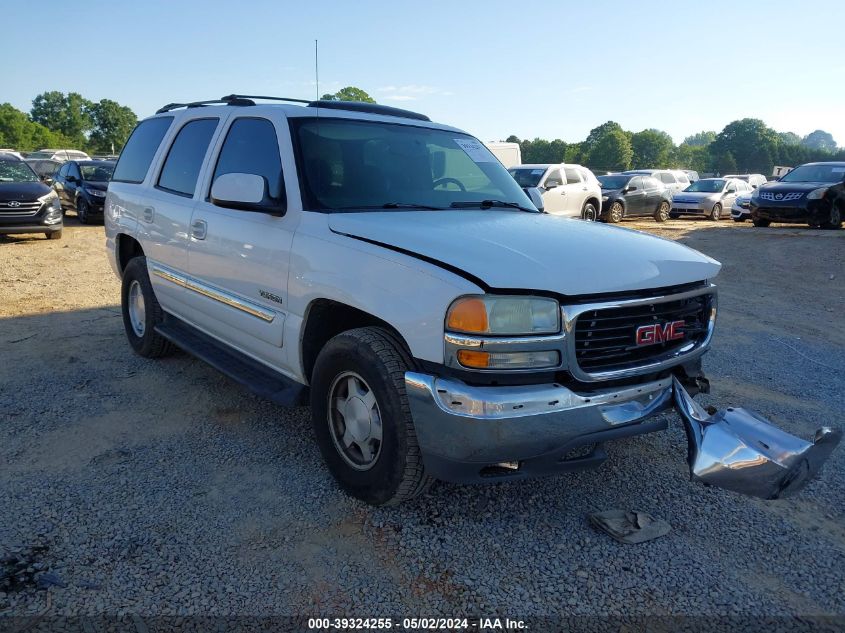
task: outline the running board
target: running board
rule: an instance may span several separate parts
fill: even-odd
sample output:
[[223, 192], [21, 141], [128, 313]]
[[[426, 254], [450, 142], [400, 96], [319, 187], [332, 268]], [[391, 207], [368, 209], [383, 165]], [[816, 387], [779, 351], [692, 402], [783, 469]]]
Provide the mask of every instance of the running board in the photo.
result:
[[186, 352], [205, 362], [258, 395], [280, 405], [287, 406], [299, 406], [308, 404], [308, 388], [241, 353], [226, 346], [222, 343], [171, 315], [165, 314], [164, 322], [154, 328], [158, 333]]

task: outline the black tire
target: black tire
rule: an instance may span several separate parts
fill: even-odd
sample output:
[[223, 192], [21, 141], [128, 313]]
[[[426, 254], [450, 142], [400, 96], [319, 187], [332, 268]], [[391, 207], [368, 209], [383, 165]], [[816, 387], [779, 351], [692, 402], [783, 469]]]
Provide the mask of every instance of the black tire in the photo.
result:
[[738, 223], [741, 223], [745, 221], [745, 218], [733, 218], [734, 221]]
[[655, 211], [654, 215], [654, 219], [658, 222], [665, 222], [670, 216], [670, 206], [668, 202], [664, 201], [663, 200]]
[[[155, 296], [147, 271], [146, 257], [139, 256], [130, 260], [123, 273], [121, 293], [121, 306], [124, 325], [127, 337], [132, 348], [141, 356], [148, 358], [157, 358], [170, 354], [174, 348], [173, 344], [155, 331], [155, 326], [163, 321], [163, 312]], [[136, 282], [139, 286], [144, 306], [143, 331], [139, 333], [135, 330], [130, 317], [129, 300], [130, 290]]]
[[592, 201], [586, 201], [582, 209], [581, 218], [585, 220], [592, 221], [597, 221], [599, 217], [600, 211]]
[[758, 227], [764, 228], [770, 226], [771, 222], [770, 220], [762, 219], [752, 219], [753, 226]]
[[[412, 365], [409, 356], [389, 332], [381, 328], [365, 327], [344, 332], [331, 339], [320, 352], [316, 361], [311, 380], [312, 421], [317, 442], [329, 470], [342, 489], [350, 495], [373, 505], [395, 505], [413, 498], [428, 489], [434, 480], [425, 472], [405, 389], [404, 374]], [[374, 395], [382, 429], [378, 449], [373, 462], [362, 469], [351, 466], [336, 443], [329, 402], [338, 392], [332, 390], [340, 378], [351, 372], [359, 376]]]
[[671, 219], [678, 219], [680, 216], [680, 214], [670, 212], [669, 217]]
[[605, 215], [605, 221], [611, 223], [617, 223], [621, 221], [624, 216], [624, 208], [622, 204], [618, 201], [614, 201], [610, 207]]
[[50, 240], [57, 240], [62, 238], [62, 233], [63, 231], [61, 229], [57, 231], [49, 232], [45, 233], [46, 238]]
[[721, 216], [722, 208], [722, 204], [717, 202], [713, 207], [708, 217], [711, 221], [718, 221]]
[[832, 206], [828, 221], [821, 223], [821, 228], [828, 230], [833, 230], [840, 229], [843, 221], [841, 208], [837, 206]]
[[76, 207], [77, 213], [77, 217], [80, 223], [86, 225], [90, 223], [90, 211], [89, 206], [87, 202], [84, 198], [77, 198]]

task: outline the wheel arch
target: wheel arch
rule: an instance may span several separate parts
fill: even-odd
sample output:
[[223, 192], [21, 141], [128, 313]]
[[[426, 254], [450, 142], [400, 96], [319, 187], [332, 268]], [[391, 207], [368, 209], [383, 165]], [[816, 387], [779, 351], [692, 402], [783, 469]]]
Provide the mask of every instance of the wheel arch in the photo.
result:
[[131, 259], [140, 256], [144, 256], [144, 251], [140, 244], [135, 238], [123, 233], [118, 233], [115, 239], [116, 259], [121, 277]]
[[360, 309], [333, 299], [321, 298], [310, 301], [304, 316], [299, 348], [301, 364], [303, 375], [310, 383], [317, 356], [330, 339], [346, 331], [363, 327], [378, 327], [389, 333], [399, 347], [407, 354], [408, 358], [413, 358], [409, 345], [397, 329], [379, 317]]

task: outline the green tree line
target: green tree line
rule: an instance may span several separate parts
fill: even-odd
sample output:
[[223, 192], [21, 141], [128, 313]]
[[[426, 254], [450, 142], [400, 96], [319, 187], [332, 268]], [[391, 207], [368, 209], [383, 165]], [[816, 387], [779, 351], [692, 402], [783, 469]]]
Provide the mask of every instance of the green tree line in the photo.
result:
[[69, 148], [85, 150], [90, 153], [107, 154], [120, 151], [137, 122], [137, 117], [131, 109], [112, 100], [105, 99], [95, 102], [73, 92], [67, 94], [57, 91], [50, 91], [38, 95], [32, 102], [32, 108], [28, 114], [7, 103], [0, 104], [0, 147], [9, 148], [21, 151], [31, 151], [43, 148]]
[[746, 118], [729, 123], [721, 132], [705, 131], [689, 136], [677, 147], [669, 134], [657, 129], [648, 129], [637, 132], [626, 131], [617, 122], [609, 121], [593, 129], [583, 142], [567, 143], [560, 139], [548, 140], [540, 138], [522, 140], [512, 135], [505, 140], [520, 143], [523, 163], [579, 163], [598, 171], [619, 171], [634, 168], [671, 168], [690, 169], [705, 173], [756, 173], [771, 174], [775, 165], [795, 166], [807, 162], [829, 160], [845, 160], [845, 148], [838, 148], [831, 134], [818, 129], [803, 138], [792, 132], [777, 132], [758, 119]]

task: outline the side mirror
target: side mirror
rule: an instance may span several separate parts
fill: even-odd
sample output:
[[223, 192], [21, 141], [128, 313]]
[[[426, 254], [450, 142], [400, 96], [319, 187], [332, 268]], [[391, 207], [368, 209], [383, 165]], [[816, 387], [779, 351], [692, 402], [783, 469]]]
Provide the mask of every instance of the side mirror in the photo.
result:
[[635, 186], [627, 186], [623, 191], [623, 193], [627, 193], [638, 190], [637, 189], [637, 187]]
[[529, 198], [534, 206], [541, 212], [544, 212], [544, 204], [542, 196], [539, 188], [535, 187], [530, 187], [528, 188], [524, 188], [523, 190]]
[[46, 175], [41, 176], [41, 180], [44, 184], [48, 185], [52, 185], [54, 181], [53, 177]]
[[546, 182], [543, 186], [545, 190], [550, 190], [559, 186], [560, 185], [556, 182]]
[[66, 181], [70, 183], [74, 183], [78, 182], [77, 178], [76, 177], [71, 175], [67, 175], [65, 178]]
[[246, 211], [261, 212], [276, 215], [283, 215], [285, 211], [284, 205], [271, 205], [266, 202], [266, 193], [267, 185], [265, 179], [260, 175], [241, 173], [228, 173], [220, 176], [214, 181], [211, 191], [211, 202], [216, 206]]
[[753, 184], [751, 185], [752, 189], [757, 189], [759, 185]]

